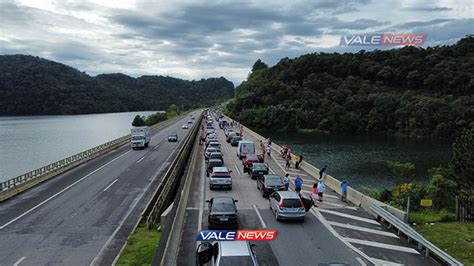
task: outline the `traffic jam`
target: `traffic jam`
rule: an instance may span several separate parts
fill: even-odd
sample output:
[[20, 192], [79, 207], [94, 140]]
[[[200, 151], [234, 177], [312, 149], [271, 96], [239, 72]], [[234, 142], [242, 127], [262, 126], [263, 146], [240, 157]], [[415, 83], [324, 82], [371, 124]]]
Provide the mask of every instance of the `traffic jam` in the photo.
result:
[[[283, 177], [274, 173], [265, 161], [265, 154], [258, 154], [256, 143], [243, 136], [242, 129], [238, 123], [228, 120], [217, 112], [212, 110], [206, 112], [201, 127], [200, 143], [203, 147], [203, 152], [208, 189], [212, 192], [211, 197], [204, 199], [208, 211], [207, 216], [207, 229], [205, 222], [202, 229], [198, 233], [197, 239], [200, 243], [197, 247], [195, 256], [197, 265], [258, 265], [254, 245], [251, 241], [275, 240], [278, 234], [277, 230], [250, 230], [240, 223], [238, 206], [239, 200], [247, 200], [245, 195], [237, 193], [228, 193], [238, 189], [245, 189], [248, 194], [248, 189], [241, 187], [236, 188], [232, 176], [233, 169], [238, 172], [238, 176], [246, 176], [255, 183], [255, 193], [267, 201], [268, 207], [272, 212], [276, 221], [283, 223], [289, 220], [295, 220], [304, 221], [306, 214], [313, 205], [312, 200], [301, 195], [285, 186]], [[243, 195], [244, 198], [238, 198], [234, 195]], [[233, 158], [226, 158], [230, 156], [237, 156]]]

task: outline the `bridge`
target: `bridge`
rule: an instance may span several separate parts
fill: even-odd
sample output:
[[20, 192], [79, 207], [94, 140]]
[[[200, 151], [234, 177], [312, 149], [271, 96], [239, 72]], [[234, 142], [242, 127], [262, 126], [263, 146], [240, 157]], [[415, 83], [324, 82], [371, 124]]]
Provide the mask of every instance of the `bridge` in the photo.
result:
[[[25, 178], [18, 178], [19, 185], [2, 185], [0, 195], [19, 190], [0, 203], [0, 265], [112, 265], [139, 220], [160, 219], [163, 233], [152, 265], [195, 265], [196, 236], [198, 231], [207, 228], [207, 207], [205, 200], [221, 195], [230, 196], [238, 200], [239, 229], [274, 229], [278, 231], [276, 241], [256, 243], [255, 252], [260, 265], [312, 265], [337, 262], [353, 265], [425, 265], [450, 264], [420, 244], [420, 240], [407, 237], [405, 232], [394, 228], [391, 223], [370, 209], [371, 205], [381, 207], [394, 214], [395, 219], [403, 219], [404, 212], [386, 206], [353, 190], [349, 190], [349, 203], [340, 202], [337, 180], [329, 176], [324, 179], [329, 188], [323, 202], [309, 211], [304, 222], [277, 222], [269, 206], [268, 199], [263, 198], [257, 189], [255, 181], [242, 171], [242, 163], [236, 156], [236, 149], [225, 141], [223, 131], [216, 129], [221, 144], [226, 166], [232, 169], [233, 189], [225, 191], [209, 190], [209, 182], [204, 169], [203, 146], [198, 145], [196, 133], [201, 121], [199, 117], [190, 129], [181, 129], [181, 125], [186, 124], [190, 116], [182, 116], [155, 126], [149, 148], [142, 150], [131, 150], [128, 142], [118, 142], [92, 157], [55, 174], [24, 189], [20, 188], [28, 183]], [[272, 173], [282, 176], [288, 172], [293, 179], [297, 174], [303, 178], [303, 194], [310, 193], [318, 169], [305, 162], [300, 169], [285, 170], [283, 159], [275, 152], [279, 146], [274, 145], [273, 157], [266, 159]], [[245, 127], [243, 136], [257, 143], [265, 138]], [[172, 133], [177, 133], [180, 139], [178, 143], [167, 142], [167, 136]], [[179, 160], [185, 163], [185, 167], [179, 164]]]

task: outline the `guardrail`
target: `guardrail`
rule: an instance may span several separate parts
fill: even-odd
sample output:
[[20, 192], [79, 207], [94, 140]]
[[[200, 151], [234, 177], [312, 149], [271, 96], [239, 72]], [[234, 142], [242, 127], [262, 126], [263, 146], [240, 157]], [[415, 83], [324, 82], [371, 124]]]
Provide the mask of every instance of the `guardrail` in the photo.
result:
[[[83, 161], [91, 159], [103, 153], [126, 143], [130, 138], [130, 134], [127, 135], [100, 145], [58, 161], [34, 170], [0, 183], [0, 202], [9, 198], [35, 185], [61, 173], [83, 162]], [[163, 121], [152, 126], [151, 129], [153, 131], [164, 124], [170, 123], [182, 116], [179, 116], [172, 119]]]
[[427, 240], [420, 234], [408, 225], [388, 211], [384, 208], [373, 203], [370, 207], [373, 212], [377, 214], [379, 218], [388, 223], [390, 227], [393, 227], [398, 230], [399, 234], [402, 233], [407, 237], [409, 242], [414, 240], [418, 245], [418, 250], [424, 250], [425, 256], [431, 255], [443, 263], [449, 265], [463, 265], [463, 264]]

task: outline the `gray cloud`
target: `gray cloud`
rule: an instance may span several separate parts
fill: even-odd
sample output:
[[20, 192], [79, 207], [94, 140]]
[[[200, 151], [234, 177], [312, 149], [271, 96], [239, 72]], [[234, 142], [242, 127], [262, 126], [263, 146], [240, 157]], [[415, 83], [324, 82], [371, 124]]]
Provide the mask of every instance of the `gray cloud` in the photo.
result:
[[403, 8], [400, 10], [405, 11], [422, 12], [437, 12], [448, 11], [452, 10], [452, 8], [444, 7], [432, 7], [424, 6], [420, 6], [418, 7], [411, 7]]

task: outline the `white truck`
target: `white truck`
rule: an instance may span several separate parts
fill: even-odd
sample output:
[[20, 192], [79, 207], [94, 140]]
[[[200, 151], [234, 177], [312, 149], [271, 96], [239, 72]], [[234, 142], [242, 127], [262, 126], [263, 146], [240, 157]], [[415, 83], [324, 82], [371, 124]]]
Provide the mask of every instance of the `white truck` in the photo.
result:
[[148, 147], [150, 140], [150, 129], [147, 125], [142, 127], [133, 127], [131, 130], [131, 145], [132, 149], [142, 148], [143, 149], [147, 147]]

